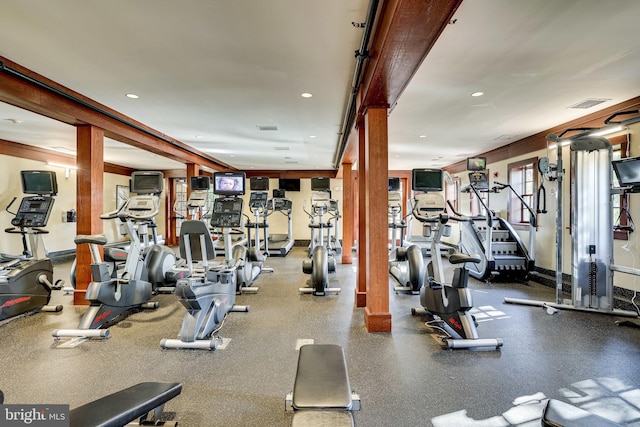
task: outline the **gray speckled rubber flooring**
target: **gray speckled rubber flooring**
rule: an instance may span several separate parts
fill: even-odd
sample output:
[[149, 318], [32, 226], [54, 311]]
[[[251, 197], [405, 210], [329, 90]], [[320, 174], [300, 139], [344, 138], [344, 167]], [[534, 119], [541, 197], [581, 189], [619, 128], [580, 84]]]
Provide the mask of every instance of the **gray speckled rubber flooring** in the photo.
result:
[[[159, 310], [134, 314], [111, 328], [111, 338], [105, 341], [87, 341], [74, 348], [60, 348], [50, 333], [56, 328], [76, 328], [85, 306], [72, 306], [72, 297], [56, 291], [53, 302], [65, 305], [62, 313], [41, 313], [16, 320], [0, 327], [0, 388], [5, 394], [5, 403], [62, 403], [76, 406], [143, 381], [182, 382], [182, 394], [168, 403], [164, 410], [182, 426], [287, 426], [292, 419], [285, 411], [284, 396], [292, 390], [296, 368], [298, 339], [311, 339], [318, 343], [334, 343], [344, 346], [352, 388], [362, 396], [362, 410], [353, 414], [357, 426], [537, 426], [545, 399], [555, 398], [578, 405], [627, 425], [640, 426], [640, 329], [618, 327], [613, 316], [564, 311], [551, 315], [541, 308], [502, 304], [504, 296], [553, 301], [553, 290], [537, 284], [494, 283], [486, 284], [470, 279], [475, 306], [481, 310], [478, 330], [481, 338], [501, 337], [505, 343], [500, 351], [444, 350], [421, 317], [412, 316], [410, 308], [419, 305], [419, 296], [395, 294], [389, 281], [393, 333], [366, 333], [362, 310], [354, 307], [355, 265], [339, 265], [334, 278], [343, 290], [340, 294], [321, 297], [297, 294], [309, 277], [301, 272], [306, 249], [297, 247], [285, 258], [269, 258], [266, 264], [276, 272], [262, 275], [256, 282], [259, 294], [238, 296], [237, 303], [251, 305], [250, 313], [231, 313], [220, 335], [230, 340], [224, 350], [161, 350], [160, 339], [177, 337], [184, 311], [174, 295], [158, 295]], [[69, 264], [56, 265], [55, 278], [67, 278]]]

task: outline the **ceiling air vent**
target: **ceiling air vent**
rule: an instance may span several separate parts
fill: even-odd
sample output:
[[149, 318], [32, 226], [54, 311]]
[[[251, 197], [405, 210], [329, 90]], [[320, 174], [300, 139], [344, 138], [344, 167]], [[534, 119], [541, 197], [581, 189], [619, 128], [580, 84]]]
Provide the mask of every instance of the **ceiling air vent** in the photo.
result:
[[590, 108], [594, 106], [610, 100], [611, 99], [595, 98], [588, 98], [576, 104], [570, 106], [567, 108], [580, 109], [586, 109]]
[[279, 151], [289, 151], [290, 149], [289, 147], [281, 146], [277, 147], [274, 147], [274, 150]]
[[278, 126], [277, 125], [273, 125], [259, 126], [258, 124], [257, 128], [261, 131], [276, 131], [278, 130]]
[[299, 162], [295, 161], [286, 161], [283, 163], [288, 164], [296, 164]]

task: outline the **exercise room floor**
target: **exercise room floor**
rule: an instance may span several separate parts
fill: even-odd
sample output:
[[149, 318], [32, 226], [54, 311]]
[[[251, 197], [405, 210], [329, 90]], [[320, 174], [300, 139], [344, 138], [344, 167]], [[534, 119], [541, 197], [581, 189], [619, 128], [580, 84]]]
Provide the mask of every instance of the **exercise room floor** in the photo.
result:
[[[275, 269], [275, 273], [263, 273], [256, 282], [259, 294], [238, 296], [237, 303], [251, 305], [250, 313], [231, 313], [220, 335], [227, 339], [225, 350], [161, 350], [160, 339], [177, 337], [184, 311], [174, 295], [158, 295], [159, 310], [137, 313], [112, 327], [110, 339], [87, 341], [74, 348], [59, 348], [66, 339], [55, 341], [50, 334], [56, 328], [76, 328], [85, 306], [72, 306], [72, 296], [56, 292], [52, 301], [65, 305], [62, 313], [41, 313], [16, 320], [0, 327], [1, 359], [0, 389], [5, 394], [5, 403], [38, 404], [69, 404], [71, 408], [143, 381], [182, 382], [182, 394], [165, 405], [169, 416], [183, 426], [287, 426], [291, 418], [285, 411], [285, 395], [292, 390], [296, 369], [298, 340], [340, 344], [345, 350], [351, 386], [361, 396], [362, 410], [353, 414], [357, 426], [538, 426], [545, 399], [554, 398], [569, 402], [629, 426], [640, 426], [640, 329], [616, 326], [617, 317], [569, 311], [548, 314], [543, 308], [503, 304], [504, 296], [553, 301], [553, 290], [532, 282], [528, 284], [506, 283], [486, 284], [470, 279], [475, 306], [483, 313], [478, 329], [481, 338], [503, 338], [504, 344], [500, 351], [444, 350], [421, 317], [411, 316], [411, 307], [419, 306], [419, 296], [394, 294], [390, 278], [390, 310], [392, 314], [392, 333], [367, 333], [364, 324], [363, 309], [354, 307], [355, 265], [338, 265], [333, 281], [342, 288], [341, 294], [319, 297], [297, 293], [310, 277], [301, 272], [306, 249], [297, 247], [285, 258], [268, 258], [266, 265]], [[55, 266], [54, 279], [68, 279], [69, 262]]]

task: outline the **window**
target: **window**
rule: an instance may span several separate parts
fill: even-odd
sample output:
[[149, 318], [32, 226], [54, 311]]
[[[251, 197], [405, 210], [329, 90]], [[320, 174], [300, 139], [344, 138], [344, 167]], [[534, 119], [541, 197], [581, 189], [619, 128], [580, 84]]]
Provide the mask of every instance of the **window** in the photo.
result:
[[[624, 228], [630, 225], [628, 219], [630, 215], [628, 210], [628, 203], [629, 199], [627, 194], [612, 194], [612, 216], [614, 227], [614, 239], [623, 240], [628, 240], [630, 231]], [[628, 157], [628, 144], [625, 134], [623, 142], [618, 142], [617, 138], [612, 138], [613, 150], [612, 160], [617, 160]], [[611, 173], [612, 179], [612, 187], [620, 187], [616, 176], [612, 169]]]
[[460, 177], [452, 177], [451, 182], [445, 180], [445, 198], [453, 207], [458, 212], [458, 198], [460, 182]]
[[[514, 163], [508, 165], [508, 179], [511, 186], [522, 198], [531, 209], [535, 209], [535, 200], [538, 183], [537, 182], [537, 157]], [[530, 220], [530, 212], [522, 203], [513, 192], [509, 192], [507, 201], [508, 205], [508, 221], [513, 224], [528, 224]]]

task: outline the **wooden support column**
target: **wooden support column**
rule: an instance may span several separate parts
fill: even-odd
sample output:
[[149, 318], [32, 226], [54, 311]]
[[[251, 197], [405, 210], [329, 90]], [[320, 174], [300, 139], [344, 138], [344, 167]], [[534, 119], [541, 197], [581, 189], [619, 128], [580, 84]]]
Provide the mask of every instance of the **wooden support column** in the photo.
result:
[[[77, 126], [77, 200], [76, 204], [77, 214], [77, 234], [99, 234], [103, 232], [103, 225], [100, 215], [104, 213], [104, 203], [103, 199], [104, 185], [104, 161], [103, 157], [104, 145], [104, 130], [88, 125]], [[88, 305], [85, 296], [88, 285], [91, 281], [90, 265], [92, 262], [88, 244], [78, 245], [76, 251], [76, 285], [74, 293], [74, 305]]]
[[[186, 182], [187, 188], [186, 197], [188, 201], [190, 199], [189, 198], [191, 194], [190, 181], [191, 177], [195, 176], [199, 176], [199, 165], [192, 163], [187, 163], [186, 166], [187, 173]], [[188, 211], [187, 212], [187, 218], [190, 219], [194, 219], [192, 218], [191, 218]]]
[[355, 301], [356, 307], [365, 307], [367, 302], [367, 283], [368, 279], [367, 260], [367, 239], [368, 232], [367, 228], [366, 211], [367, 202], [366, 197], [367, 194], [366, 189], [367, 178], [366, 173], [366, 132], [364, 120], [360, 120], [357, 125], [358, 135], [358, 192], [358, 227], [357, 250], [357, 261], [356, 292]]
[[342, 163], [343, 173], [343, 228], [342, 226], [343, 233], [342, 240], [343, 238], [342, 264], [352, 264], [353, 232], [353, 226], [355, 214], [354, 208], [353, 181], [352, 174], [352, 163]]
[[365, 322], [368, 332], [391, 332], [391, 314], [389, 310], [388, 238], [388, 218], [386, 214], [388, 207], [388, 108], [370, 106], [365, 115], [366, 141], [366, 172], [367, 190], [366, 201], [367, 229], [367, 267], [368, 272], [367, 293], [365, 312]]

